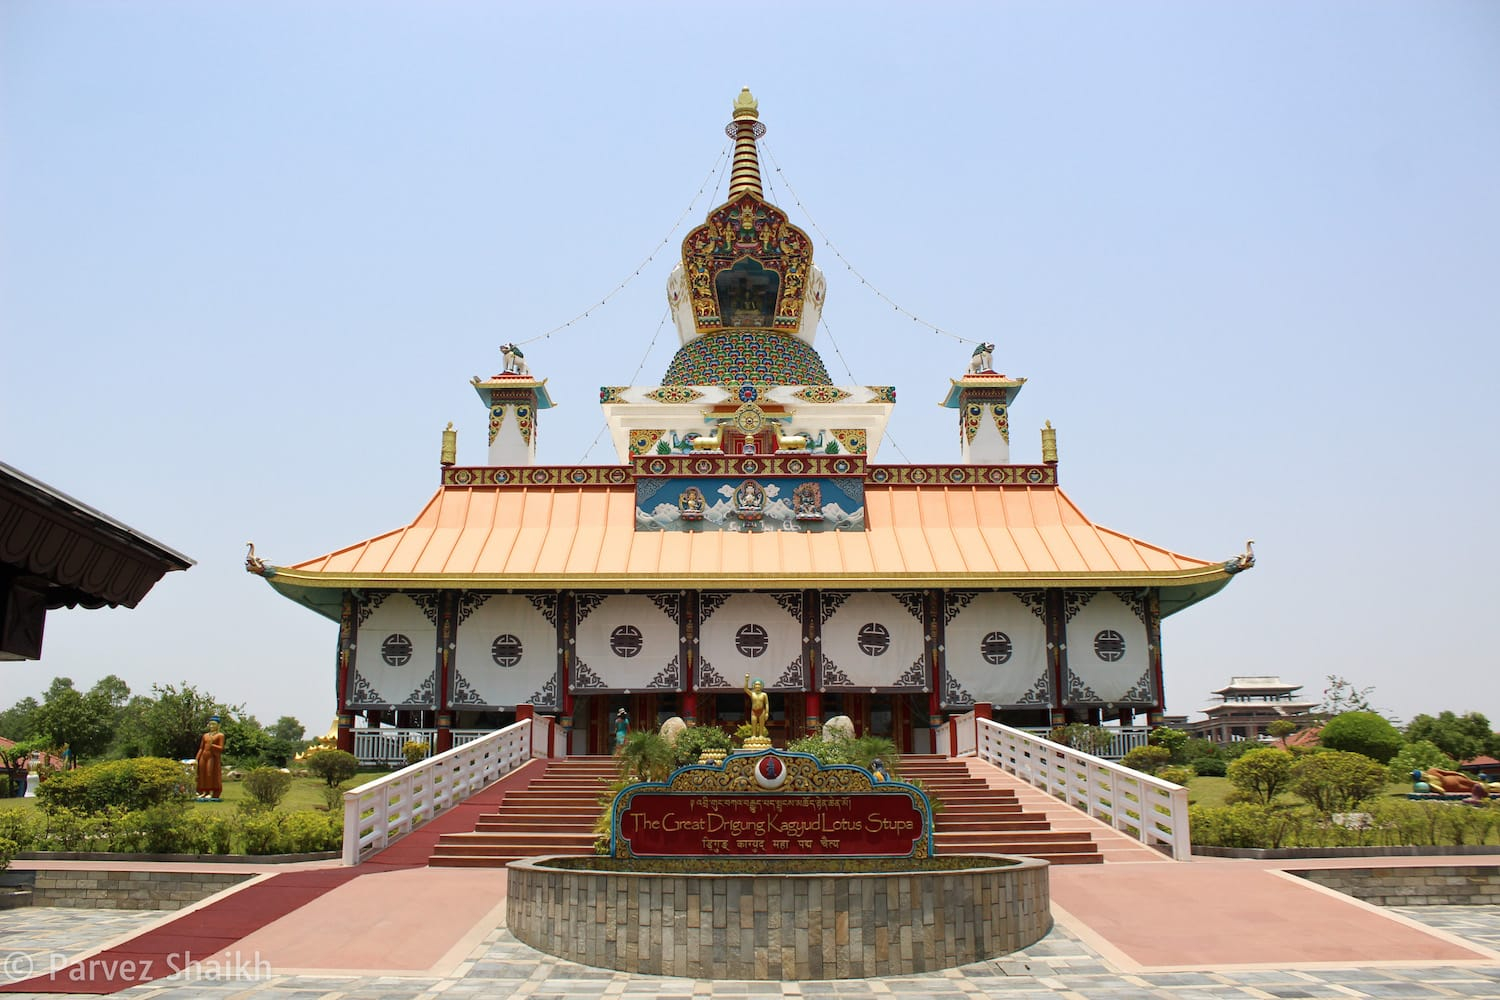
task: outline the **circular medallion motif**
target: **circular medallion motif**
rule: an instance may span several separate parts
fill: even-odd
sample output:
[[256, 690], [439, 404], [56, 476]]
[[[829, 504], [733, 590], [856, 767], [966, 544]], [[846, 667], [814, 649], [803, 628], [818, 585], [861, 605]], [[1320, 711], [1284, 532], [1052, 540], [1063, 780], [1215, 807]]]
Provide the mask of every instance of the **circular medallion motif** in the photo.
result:
[[735, 642], [736, 649], [744, 656], [752, 658], [761, 656], [767, 649], [769, 645], [769, 639], [767, 631], [764, 627], [753, 623], [742, 626], [736, 633]]
[[702, 476], [713, 472], [713, 464], [712, 460], [704, 458], [697, 461], [694, 465], [694, 471]]
[[741, 469], [742, 473], [747, 474], [754, 474], [759, 472], [760, 467], [758, 461], [753, 459], [743, 461]]
[[965, 478], [965, 470], [956, 467], [950, 470], [949, 475], [950, 481], [954, 483], [962, 483]]
[[625, 474], [623, 469], [617, 467], [610, 470], [608, 476], [609, 481], [616, 484], [625, 482]]
[[1042, 470], [1035, 468], [1027, 469], [1026, 477], [1029, 482], [1035, 484], [1041, 482], [1044, 477]]
[[847, 459], [836, 459], [833, 464], [833, 469], [836, 474], [846, 474], [851, 470], [851, 465]]
[[735, 427], [746, 434], [754, 434], [761, 430], [765, 422], [764, 414], [760, 407], [753, 402], [746, 402], [735, 413], [732, 420]]
[[889, 480], [890, 475], [889, 471], [884, 468], [876, 468], [871, 473], [871, 478], [874, 482], [883, 484]]
[[510, 474], [505, 470], [495, 470], [493, 479], [496, 484], [504, 484], [510, 482]]
[[571, 474], [571, 478], [574, 483], [582, 483], [586, 481], [587, 477], [586, 471], [582, 469], [575, 469]]
[[858, 630], [856, 638], [858, 648], [867, 655], [874, 656], [882, 656], [890, 647], [890, 637], [888, 629], [880, 623], [872, 622], [864, 625]]
[[466, 469], [459, 469], [454, 471], [453, 476], [454, 483], [458, 485], [468, 485], [472, 479], [472, 473]]
[[768, 753], [755, 763], [754, 771], [757, 782], [760, 787], [769, 790], [780, 788], [786, 781], [788, 770], [784, 762], [775, 753]]
[[401, 666], [410, 661], [413, 651], [412, 641], [404, 634], [394, 633], [385, 638], [381, 645], [381, 656], [385, 663], [392, 666]]
[[667, 471], [667, 466], [665, 461], [659, 458], [654, 458], [648, 464], [648, 470], [653, 474], [658, 475], [663, 474]]
[[1094, 650], [1099, 659], [1108, 662], [1114, 662], [1123, 658], [1126, 646], [1123, 636], [1116, 631], [1107, 629], [1097, 633], [1094, 640]]
[[545, 484], [548, 477], [547, 469], [538, 468], [533, 471], [531, 475], [532, 481], [537, 484]]
[[494, 639], [491, 650], [494, 662], [501, 667], [510, 668], [520, 662], [524, 648], [519, 638], [511, 634], [501, 634]]
[[980, 651], [982, 658], [988, 663], [995, 665], [1003, 664], [1011, 658], [1013, 650], [1012, 643], [1008, 635], [1000, 631], [992, 631], [981, 640]]
[[740, 387], [737, 394], [739, 399], [742, 403], [750, 403], [758, 400], [758, 392], [754, 385], [750, 384], [745, 384]]
[[799, 458], [790, 459], [786, 464], [786, 468], [789, 473], [796, 474], [800, 474], [805, 471], [806, 466], [803, 460]]
[[620, 625], [613, 630], [610, 637], [610, 649], [618, 656], [625, 658], [631, 658], [639, 654], [644, 645], [641, 631], [634, 625]]

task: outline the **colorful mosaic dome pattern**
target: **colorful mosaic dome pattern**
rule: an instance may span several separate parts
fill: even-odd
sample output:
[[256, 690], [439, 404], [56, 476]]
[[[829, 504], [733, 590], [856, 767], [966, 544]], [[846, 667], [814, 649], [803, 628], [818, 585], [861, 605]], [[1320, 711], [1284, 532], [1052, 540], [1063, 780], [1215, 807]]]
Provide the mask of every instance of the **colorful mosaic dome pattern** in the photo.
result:
[[820, 357], [810, 345], [790, 335], [757, 329], [734, 329], [699, 337], [681, 348], [675, 356], [662, 381], [662, 385], [709, 385], [753, 383], [777, 385], [832, 385], [831, 380]]

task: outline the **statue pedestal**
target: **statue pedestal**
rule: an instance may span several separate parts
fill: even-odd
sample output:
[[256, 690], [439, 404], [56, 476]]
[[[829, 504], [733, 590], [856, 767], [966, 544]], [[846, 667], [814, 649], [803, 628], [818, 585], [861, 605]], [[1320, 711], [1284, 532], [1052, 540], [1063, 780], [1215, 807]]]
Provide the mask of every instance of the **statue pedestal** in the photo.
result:
[[748, 751], [763, 750], [770, 749], [772, 745], [771, 741], [768, 737], [752, 736], [745, 739], [743, 749]]

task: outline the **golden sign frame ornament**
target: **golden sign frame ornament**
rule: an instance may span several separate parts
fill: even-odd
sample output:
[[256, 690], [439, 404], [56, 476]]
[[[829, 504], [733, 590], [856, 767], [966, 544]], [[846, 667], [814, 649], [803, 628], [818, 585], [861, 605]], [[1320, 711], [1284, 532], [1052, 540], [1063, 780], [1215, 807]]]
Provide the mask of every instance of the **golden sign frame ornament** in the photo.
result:
[[[759, 751], [736, 751], [720, 763], [688, 765], [675, 771], [666, 782], [637, 782], [618, 791], [611, 805], [610, 856], [619, 859], [632, 858], [628, 842], [619, 832], [620, 817], [627, 811], [633, 798], [639, 793], [677, 793], [700, 796], [730, 793], [741, 796], [751, 794], [770, 802], [787, 794], [840, 796], [854, 793], [904, 795], [922, 819], [923, 833], [915, 839], [911, 859], [925, 859], [934, 856], [932, 810], [927, 794], [915, 785], [895, 780], [878, 780], [870, 771], [855, 765], [842, 764], [826, 765], [810, 754], [775, 749]], [[785, 768], [785, 779], [771, 792], [756, 777], [756, 765], [767, 755], [774, 755]], [[754, 858], [704, 858], [720, 864], [753, 861], [777, 861], [773, 855]], [[802, 863], [813, 859], [804, 854], [785, 858], [787, 863]]]

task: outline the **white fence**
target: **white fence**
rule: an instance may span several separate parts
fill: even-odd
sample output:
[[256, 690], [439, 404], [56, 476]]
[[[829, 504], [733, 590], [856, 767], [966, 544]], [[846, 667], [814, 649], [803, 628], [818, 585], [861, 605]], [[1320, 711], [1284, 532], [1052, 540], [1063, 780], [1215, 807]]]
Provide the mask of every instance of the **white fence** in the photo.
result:
[[[1041, 737], [985, 719], [973, 719], [971, 752], [1148, 845], [1165, 845], [1177, 861], [1191, 858], [1187, 789]], [[966, 743], [962, 734], [973, 713], [953, 719], [959, 747]]]
[[431, 750], [436, 740], [436, 730], [426, 729], [373, 728], [375, 729], [353, 729], [354, 743], [354, 755], [363, 766], [382, 765], [405, 762], [404, 747], [409, 741], [423, 743]]
[[[1099, 727], [1101, 732], [1108, 735], [1109, 743], [1098, 752], [1097, 756], [1113, 761], [1118, 761], [1134, 748], [1148, 745], [1151, 727], [1110, 727]], [[1045, 727], [1019, 727], [1024, 731], [1043, 738], [1048, 738], [1052, 730]]]
[[532, 759], [564, 755], [563, 736], [553, 719], [535, 716], [477, 738], [344, 793], [343, 864], [356, 865], [366, 853], [383, 848]]

